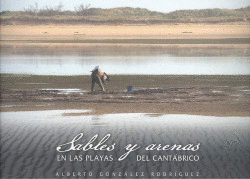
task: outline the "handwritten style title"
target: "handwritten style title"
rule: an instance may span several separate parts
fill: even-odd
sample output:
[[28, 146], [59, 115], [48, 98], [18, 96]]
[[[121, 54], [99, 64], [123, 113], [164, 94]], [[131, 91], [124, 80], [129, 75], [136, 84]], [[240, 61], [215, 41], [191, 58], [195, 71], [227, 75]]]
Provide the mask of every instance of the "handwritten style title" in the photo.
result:
[[[97, 151], [113, 151], [115, 148], [115, 142], [111, 145], [104, 144], [109, 140], [110, 136], [112, 135], [108, 134], [100, 140], [97, 144], [93, 144], [96, 140], [98, 138], [98, 134], [94, 135], [86, 144], [77, 144], [77, 140], [78, 141], [83, 137], [83, 133], [80, 133], [69, 142], [58, 146], [56, 149], [59, 152], [79, 151], [81, 150], [84, 151], [94, 150]], [[176, 150], [181, 151], [179, 150], [188, 151], [195, 151], [199, 150], [200, 144], [201, 143], [199, 143], [195, 145], [193, 144], [188, 144], [184, 146], [175, 144], [173, 145], [152, 144], [151, 144], [144, 148], [148, 151], [158, 150], [156, 151]], [[123, 160], [132, 152], [137, 150], [141, 148], [142, 147], [137, 145], [139, 144], [129, 144], [124, 147], [126, 151], [123, 155], [118, 158], [118, 162]]]

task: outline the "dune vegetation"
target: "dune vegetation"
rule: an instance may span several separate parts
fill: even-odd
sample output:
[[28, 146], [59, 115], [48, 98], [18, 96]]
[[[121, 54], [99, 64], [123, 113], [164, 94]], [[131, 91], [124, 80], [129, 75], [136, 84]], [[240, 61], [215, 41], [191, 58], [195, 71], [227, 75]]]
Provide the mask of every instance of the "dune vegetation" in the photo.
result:
[[35, 24], [101, 24], [143, 24], [147, 25], [154, 24], [179, 23], [217, 23], [240, 22], [248, 22], [250, 19], [250, 6], [244, 8], [231, 10], [227, 9], [214, 9], [192, 10], [178, 10], [173, 12], [167, 13], [152, 11], [142, 8], [136, 8], [126, 7], [106, 9], [97, 8], [93, 8], [89, 5], [85, 5], [83, 4], [76, 7], [74, 11], [62, 11], [63, 6], [64, 5], [60, 4], [56, 7], [46, 7], [39, 9], [37, 3], [35, 6], [31, 6], [26, 9], [22, 11], [3, 11], [0, 15], [1, 25], [8, 25]]

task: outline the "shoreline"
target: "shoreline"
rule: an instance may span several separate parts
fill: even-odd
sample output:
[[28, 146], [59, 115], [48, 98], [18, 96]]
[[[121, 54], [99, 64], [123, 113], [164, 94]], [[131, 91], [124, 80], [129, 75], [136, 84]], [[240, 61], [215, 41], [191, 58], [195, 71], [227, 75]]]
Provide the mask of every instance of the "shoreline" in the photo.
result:
[[65, 103], [63, 102], [50, 104], [38, 103], [26, 102], [28, 103], [8, 103], [8, 105], [14, 105], [11, 107], [1, 107], [1, 112], [29, 111], [34, 111], [57, 110], [91, 110], [90, 112], [80, 113], [73, 114], [75, 113], [68, 114], [68, 116], [91, 116], [107, 114], [112, 114], [135, 113], [145, 113], [154, 115], [177, 114], [193, 115], [206, 116], [231, 117], [250, 117], [249, 104], [232, 104], [196, 103], [170, 103], [166, 104], [154, 103], [145, 103], [141, 104], [131, 103], [86, 103], [77, 102]]
[[163, 55], [169, 54], [173, 56], [192, 57], [209, 57], [213, 56], [218, 57], [228, 57], [232, 56], [239, 57], [248, 57], [249, 55], [250, 44], [196, 44], [186, 44], [182, 43], [177, 44], [173, 44], [133, 43], [80, 43], [81, 42], [75, 43], [67, 43], [70, 41], [63, 41], [66, 43], [58, 43], [58, 41], [54, 41], [53, 43], [44, 42], [40, 44], [38, 40], [37, 43], [23, 42], [23, 41], [19, 43], [15, 40], [11, 41], [0, 41], [1, 55], [42, 55], [72, 55], [73, 54], [77, 56], [132, 56]]
[[15, 43], [22, 44], [20, 43], [27, 44], [54, 44], [52, 43], [59, 44], [78, 44], [76, 43], [85, 44], [105, 44], [103, 45], [112, 44], [130, 44], [128, 45], [134, 44], [159, 45], [163, 44], [170, 45], [177, 45], [181, 44], [192, 45], [226, 45], [230, 44], [239, 45], [237, 44], [248, 45], [250, 42], [250, 38], [227, 38], [207, 39], [200, 39], [202, 38], [196, 39], [139, 39], [133, 38], [135, 39], [103, 39], [97, 40], [93, 39], [87, 40], [1, 40], [1, 42], [6, 43]]

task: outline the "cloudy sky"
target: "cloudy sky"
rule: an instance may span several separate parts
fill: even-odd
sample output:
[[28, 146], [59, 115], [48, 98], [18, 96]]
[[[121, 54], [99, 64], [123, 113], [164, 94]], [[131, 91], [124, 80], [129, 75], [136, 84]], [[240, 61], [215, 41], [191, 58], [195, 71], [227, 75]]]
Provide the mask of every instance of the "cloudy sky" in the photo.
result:
[[74, 6], [75, 7], [81, 4], [90, 4], [92, 8], [103, 8], [126, 7], [135, 7], [146, 8], [150, 10], [164, 12], [169, 12], [182, 9], [200, 9], [215, 8], [219, 8], [234, 9], [243, 7], [250, 6], [250, 0], [44, 0], [40, 1], [32, 0], [1, 0], [1, 11], [9, 10], [14, 11], [22, 10], [26, 9], [31, 6], [35, 6], [36, 1], [38, 4], [38, 8], [42, 8], [46, 6], [51, 7], [55, 7], [61, 3], [63, 4], [63, 10], [74, 10]]

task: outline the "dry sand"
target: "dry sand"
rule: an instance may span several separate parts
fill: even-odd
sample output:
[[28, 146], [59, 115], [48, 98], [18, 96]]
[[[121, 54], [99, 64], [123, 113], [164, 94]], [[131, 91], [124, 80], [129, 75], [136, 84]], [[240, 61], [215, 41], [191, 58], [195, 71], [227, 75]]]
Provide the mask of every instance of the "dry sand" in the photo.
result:
[[51, 25], [41, 25], [33, 26], [27, 25], [5, 26], [1, 26], [1, 40], [75, 40], [98, 39], [200, 39], [198, 38], [207, 39], [230, 38], [250, 38], [250, 25], [246, 23], [244, 24], [215, 24], [217, 25], [209, 24], [180, 24], [158, 25], [145, 26], [125, 25], [115, 25], [111, 26], [103, 25], [98, 26], [92, 25]]
[[[99, 52], [108, 51], [115, 49], [115, 51], [123, 51], [121, 50], [133, 51], [134, 48], [139, 49], [145, 53], [154, 51], [154, 48], [160, 48], [164, 51], [170, 51], [174, 48], [178, 50], [181, 48], [185, 48], [185, 56], [187, 55], [191, 56], [196, 54], [188, 54], [188, 52], [194, 52], [187, 49], [188, 48], [196, 48], [205, 52], [206, 48], [213, 49], [225, 48], [229, 51], [232, 49], [243, 49], [238, 52], [237, 55], [244, 53], [250, 48], [249, 42], [250, 32], [250, 26], [247, 22], [242, 24], [180, 24], [158, 25], [144, 26], [146, 25], [109, 25], [98, 25], [100, 26], [92, 25], [38, 25], [34, 26], [28, 25], [1, 26], [1, 39], [0, 43], [1, 47], [1, 54], [12, 54], [21, 53], [32, 54], [37, 48], [44, 53], [72, 53], [76, 54], [84, 52], [86, 53], [94, 51]], [[132, 42], [127, 40], [136, 40]]]

